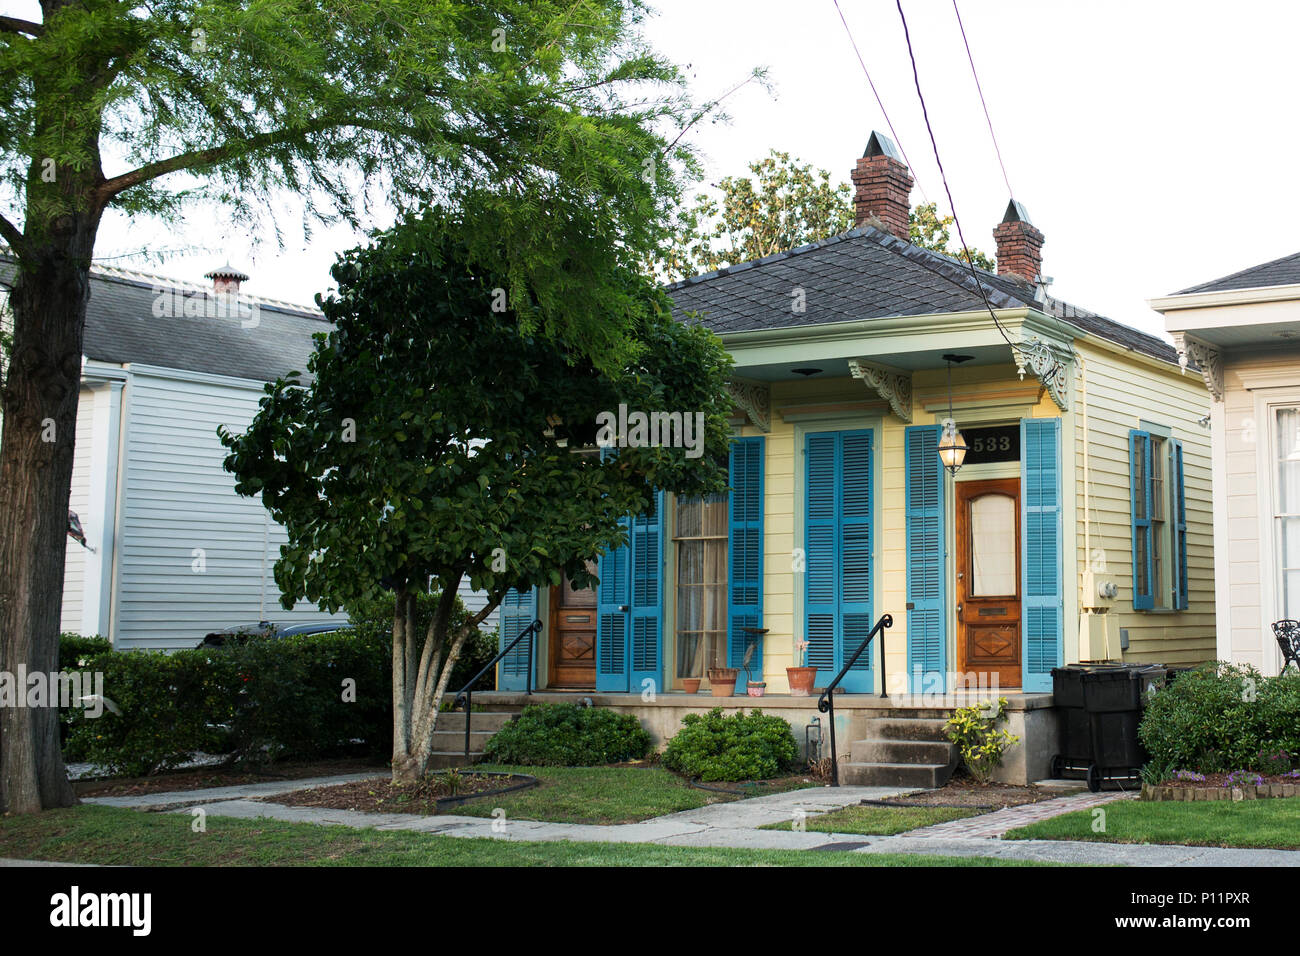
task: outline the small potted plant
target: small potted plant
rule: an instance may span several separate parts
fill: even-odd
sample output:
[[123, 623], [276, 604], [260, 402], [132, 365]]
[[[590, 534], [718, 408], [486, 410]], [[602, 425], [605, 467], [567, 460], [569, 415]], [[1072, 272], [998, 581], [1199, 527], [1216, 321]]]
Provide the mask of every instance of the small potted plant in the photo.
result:
[[794, 659], [800, 663], [796, 666], [786, 668], [790, 689], [790, 696], [802, 697], [811, 696], [816, 679], [817, 667], [804, 666], [806, 651], [809, 645], [807, 641], [798, 641], [794, 642], [795, 655]]
[[746, 676], [746, 694], [751, 697], [760, 697], [764, 696], [766, 684], [762, 681], [753, 682], [750, 670], [750, 664], [757, 648], [762, 631], [746, 628], [747, 638], [747, 646], [742, 661], [742, 667]]
[[691, 678], [682, 678], [683, 690], [688, 694], [694, 694], [698, 693], [701, 682], [701, 678], [697, 677]]

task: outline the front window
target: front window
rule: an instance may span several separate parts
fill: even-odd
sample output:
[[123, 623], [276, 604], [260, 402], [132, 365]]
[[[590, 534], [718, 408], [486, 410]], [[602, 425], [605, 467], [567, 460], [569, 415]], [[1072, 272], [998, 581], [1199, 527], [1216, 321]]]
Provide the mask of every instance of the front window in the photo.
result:
[[1288, 619], [1300, 619], [1300, 407], [1277, 409], [1275, 423], [1277, 479], [1274, 518], [1276, 529], [1277, 564], [1279, 579], [1279, 607], [1282, 617]]
[[676, 670], [678, 678], [703, 677], [708, 667], [725, 666], [727, 629], [728, 500], [726, 495], [691, 499], [678, 499], [676, 503], [674, 529], [677, 568], [676, 645]]

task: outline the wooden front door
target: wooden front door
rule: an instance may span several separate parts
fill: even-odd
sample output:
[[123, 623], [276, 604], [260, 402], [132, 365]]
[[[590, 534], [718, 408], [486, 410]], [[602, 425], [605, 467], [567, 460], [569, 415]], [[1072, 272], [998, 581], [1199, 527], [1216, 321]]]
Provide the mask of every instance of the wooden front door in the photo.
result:
[[[597, 594], [594, 589], [575, 590], [567, 580], [562, 586], [552, 587], [550, 594], [549, 686], [558, 689], [595, 690], [596, 677]], [[595, 573], [595, 562], [588, 569]]]
[[995, 674], [1000, 688], [1021, 687], [1021, 581], [1020, 482], [1017, 478], [956, 483], [956, 551], [957, 649], [959, 670], [964, 674], [975, 673], [980, 684], [990, 685]]

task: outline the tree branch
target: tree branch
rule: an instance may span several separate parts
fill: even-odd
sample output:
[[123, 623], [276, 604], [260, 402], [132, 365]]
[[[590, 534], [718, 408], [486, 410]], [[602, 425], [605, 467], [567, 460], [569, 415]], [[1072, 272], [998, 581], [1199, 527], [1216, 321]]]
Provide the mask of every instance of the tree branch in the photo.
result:
[[0, 28], [8, 32], [19, 34], [26, 34], [37, 38], [45, 33], [45, 29], [43, 25], [22, 19], [4, 15], [0, 15]]
[[4, 216], [0, 213], [0, 234], [19, 258], [23, 258], [26, 251], [26, 241], [21, 231]]

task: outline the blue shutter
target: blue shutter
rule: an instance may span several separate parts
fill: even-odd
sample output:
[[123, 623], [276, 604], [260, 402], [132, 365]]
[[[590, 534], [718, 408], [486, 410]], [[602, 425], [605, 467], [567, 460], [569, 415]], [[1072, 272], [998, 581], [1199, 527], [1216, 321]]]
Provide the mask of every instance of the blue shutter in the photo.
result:
[[654, 494], [648, 511], [634, 517], [631, 524], [632, 586], [630, 637], [630, 691], [641, 692], [647, 679], [653, 682], [650, 687], [656, 694], [662, 689], [661, 672], [663, 577], [662, 563], [664, 493]]
[[1061, 494], [1061, 454], [1060, 419], [1021, 419], [1022, 468], [1023, 588], [1023, 607], [1022, 684], [1026, 692], [1049, 692], [1052, 687], [1051, 670], [1061, 665], [1063, 656], [1063, 554]]
[[805, 448], [807, 476], [805, 514], [805, 640], [808, 645], [805, 652], [805, 665], [817, 667], [816, 684], [824, 687], [836, 674], [836, 636], [838, 609], [836, 581], [839, 558], [837, 550], [837, 438], [833, 432], [806, 435]]
[[[502, 650], [537, 618], [537, 592], [534, 587], [524, 591], [509, 589], [501, 602], [499, 613], [499, 638], [498, 651]], [[497, 690], [525, 690], [527, 685], [528, 653], [528, 641], [524, 640], [498, 663]], [[533, 660], [537, 659], [536, 646], [534, 642]]]
[[1130, 433], [1130, 467], [1133, 585], [1133, 608], [1140, 610], [1154, 608], [1154, 566], [1152, 548], [1152, 531], [1150, 518], [1152, 511], [1151, 488], [1151, 438], [1150, 433], [1133, 429]]
[[624, 545], [598, 558], [597, 613], [597, 666], [596, 689], [602, 692], [627, 692], [629, 685], [628, 657], [627, 650], [631, 593], [630, 568], [631, 562], [630, 545]]
[[[872, 529], [871, 431], [841, 432], [840, 497], [841, 522], [840, 526], [841, 606], [842, 622], [838, 666], [842, 666], [867, 637], [873, 625], [872, 614], [871, 572]], [[871, 693], [874, 688], [873, 661], [880, 652], [874, 643], [858, 659], [842, 683], [847, 692]]]
[[1172, 468], [1174, 500], [1173, 505], [1173, 516], [1175, 540], [1173, 554], [1177, 579], [1174, 598], [1174, 607], [1179, 610], [1187, 610], [1189, 602], [1187, 547], [1187, 532], [1184, 463], [1184, 453], [1182, 441], [1172, 440]]
[[[867, 636], [873, 626], [871, 580], [872, 523], [871, 431], [848, 431], [807, 434], [805, 449], [807, 473], [805, 523], [805, 639], [808, 643], [806, 664], [818, 667], [817, 683], [824, 684], [830, 681]], [[874, 683], [871, 653], [864, 654], [841, 683], [847, 692], [870, 693]]]
[[909, 426], [905, 431], [905, 478], [908, 672], [912, 693], [945, 692], [946, 676], [945, 535], [944, 468], [936, 450], [943, 426]]
[[[763, 488], [764, 438], [759, 436], [734, 439], [730, 447], [728, 574], [728, 663], [733, 668], [742, 668], [747, 636], [742, 629], [762, 627], [763, 543]], [[762, 644], [760, 639], [749, 665], [750, 674], [763, 681]], [[738, 678], [737, 694], [745, 691]]]

